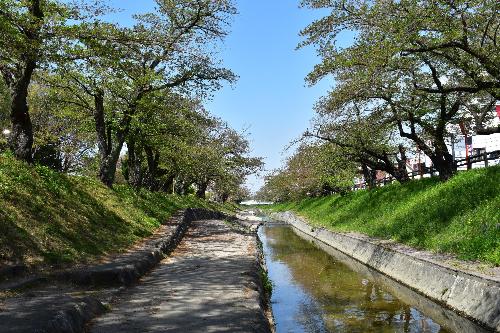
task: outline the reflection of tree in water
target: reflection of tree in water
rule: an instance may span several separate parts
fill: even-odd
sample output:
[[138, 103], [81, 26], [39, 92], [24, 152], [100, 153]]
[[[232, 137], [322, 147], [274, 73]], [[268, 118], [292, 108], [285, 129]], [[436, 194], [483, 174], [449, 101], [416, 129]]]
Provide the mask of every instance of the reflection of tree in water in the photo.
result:
[[[406, 304], [400, 301], [384, 290], [347, 266], [298, 236], [288, 227], [272, 227], [264, 229], [264, 233], [269, 240], [272, 251], [272, 259], [286, 263], [289, 268], [295, 282], [317, 301], [315, 302], [304, 302], [300, 310], [300, 323], [307, 327], [309, 332], [323, 332], [324, 326], [328, 332], [436, 332], [443, 333], [447, 331]], [[314, 321], [322, 321], [318, 329]], [[322, 309], [314, 309], [314, 306], [318, 307]]]

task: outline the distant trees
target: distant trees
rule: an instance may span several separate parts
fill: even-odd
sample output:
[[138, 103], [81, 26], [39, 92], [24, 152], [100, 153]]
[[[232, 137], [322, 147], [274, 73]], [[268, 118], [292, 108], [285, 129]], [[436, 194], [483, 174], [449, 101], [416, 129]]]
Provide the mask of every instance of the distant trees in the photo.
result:
[[281, 201], [298, 199], [305, 196], [313, 196], [326, 195], [334, 193], [343, 193], [351, 188], [353, 179], [357, 174], [357, 165], [354, 161], [350, 161], [342, 156], [340, 150], [334, 145], [330, 143], [314, 144], [304, 142], [298, 148], [295, 154], [287, 159], [284, 167], [280, 169], [272, 171], [265, 179], [265, 184], [256, 194], [257, 198], [262, 200]]
[[[243, 135], [228, 127], [225, 123], [218, 119], [210, 116], [196, 102], [179, 99], [175, 112], [167, 111], [169, 115], [152, 119], [152, 123], [142, 122], [141, 129], [147, 129], [142, 136], [137, 136], [132, 145], [128, 144], [126, 177], [131, 185], [135, 187], [146, 187], [152, 190], [174, 191], [180, 194], [185, 194], [191, 186], [195, 186], [197, 197], [205, 198], [207, 189], [211, 189], [217, 199], [224, 202], [239, 193], [247, 176], [261, 169], [262, 162], [260, 158], [250, 157], [249, 143]], [[169, 121], [159, 122], [160, 118]], [[156, 110], [161, 110], [160, 104]], [[164, 105], [176, 105], [172, 103]]]
[[[9, 141], [12, 152], [20, 159], [44, 163], [60, 171], [75, 172], [85, 164], [81, 160], [93, 159], [97, 161], [99, 179], [108, 186], [113, 185], [120, 158], [126, 151], [126, 165], [122, 165], [127, 181], [136, 188], [171, 191], [175, 189], [175, 181], [186, 182], [184, 189], [196, 183], [199, 195], [216, 181], [239, 187], [247, 173], [249, 161], [261, 164], [248, 157], [248, 143], [240, 134], [232, 133], [245, 148], [238, 152], [240, 159], [228, 162], [226, 156], [219, 154], [204, 161], [206, 169], [215, 168], [219, 174], [201, 179], [187, 161], [195, 156], [203, 158], [199, 153], [199, 147], [207, 150], [211, 143], [218, 142], [210, 133], [220, 130], [220, 122], [207, 114], [201, 107], [201, 100], [220, 87], [223, 81], [233, 83], [237, 78], [231, 71], [220, 66], [214, 51], [218, 43], [226, 36], [230, 21], [236, 10], [230, 0], [192, 0], [157, 1], [154, 12], [134, 16], [135, 23], [130, 28], [102, 20], [102, 14], [110, 10], [105, 3], [75, 5], [56, 0], [10, 1], [0, 3], [0, 70], [9, 93], [11, 131]], [[229, 182], [229, 176], [218, 176], [223, 173], [234, 174], [233, 181]]]

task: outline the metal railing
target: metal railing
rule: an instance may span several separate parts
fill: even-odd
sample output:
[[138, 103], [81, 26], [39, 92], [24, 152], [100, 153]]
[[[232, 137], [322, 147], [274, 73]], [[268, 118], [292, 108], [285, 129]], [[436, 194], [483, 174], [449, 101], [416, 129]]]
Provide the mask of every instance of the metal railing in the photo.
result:
[[[472, 155], [465, 158], [457, 159], [455, 160], [455, 164], [457, 171], [463, 171], [458, 169], [465, 166], [466, 166], [467, 170], [471, 170], [474, 164], [481, 163], [478, 167], [489, 167], [489, 161], [500, 160], [500, 150], [494, 150], [496, 151], [484, 152], [478, 154]], [[433, 177], [439, 174], [436, 169], [431, 166], [427, 167], [422, 163], [418, 170], [415, 170], [408, 172], [408, 176], [412, 179], [418, 178], [423, 178], [427, 176]], [[387, 185], [397, 180], [393, 177], [389, 175], [381, 179], [377, 179], [374, 183], [376, 187]], [[354, 190], [364, 189], [367, 188], [367, 182], [366, 181], [355, 184], [352, 189]]]
[[500, 159], [500, 150], [496, 150], [496, 151], [487, 152], [483, 152], [479, 154], [469, 156], [469, 157], [457, 160], [455, 160], [456, 166], [457, 168], [463, 166], [467, 166], [467, 170], [471, 169], [473, 164], [476, 163], [484, 162], [484, 167], [488, 167], [489, 161], [494, 160]]

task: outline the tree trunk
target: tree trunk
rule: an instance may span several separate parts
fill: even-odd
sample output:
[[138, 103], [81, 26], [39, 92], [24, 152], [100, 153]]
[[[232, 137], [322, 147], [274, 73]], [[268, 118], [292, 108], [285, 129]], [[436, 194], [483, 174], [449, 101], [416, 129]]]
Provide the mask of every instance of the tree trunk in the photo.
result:
[[197, 188], [196, 195], [197, 197], [202, 199], [206, 199], [206, 191], [208, 186], [208, 182], [204, 182], [200, 184], [197, 184], [198, 190]]
[[160, 190], [166, 193], [173, 194], [175, 193], [174, 189], [174, 185], [175, 175], [172, 175], [168, 177], [167, 178], [163, 183]]
[[144, 175], [142, 163], [142, 149], [140, 145], [136, 143], [135, 139], [129, 137], [127, 141], [128, 155], [128, 159], [127, 161], [129, 177], [128, 178], [128, 184], [136, 190], [143, 186], [144, 182]]
[[124, 133], [120, 132], [116, 134], [117, 143], [113, 148], [112, 135], [113, 135], [110, 127], [106, 125], [104, 111], [104, 95], [102, 92], [94, 95], [95, 108], [94, 113], [95, 128], [97, 137], [100, 161], [99, 170], [99, 178], [107, 187], [112, 187], [115, 177], [116, 169], [121, 150], [123, 147], [125, 137]]
[[419, 136], [417, 134], [414, 128], [415, 123], [413, 117], [409, 117], [411, 132], [409, 133], [405, 132], [401, 121], [398, 121], [398, 126], [401, 137], [407, 138], [413, 140], [418, 148], [426, 154], [431, 160], [435, 169], [439, 172], [439, 177], [443, 180], [447, 180], [455, 174], [456, 170], [456, 165], [452, 155], [448, 151], [448, 149], [444, 140], [444, 134], [445, 122], [444, 122], [434, 130], [432, 137], [433, 147], [429, 145]]
[[362, 165], [363, 173], [368, 187], [372, 188], [376, 186], [376, 171], [378, 170], [383, 171], [395, 178], [395, 179], [401, 183], [409, 182], [410, 178], [406, 171], [406, 161], [407, 159], [403, 147], [400, 147], [400, 151], [401, 159], [396, 156], [397, 166], [393, 160], [394, 159], [389, 158], [389, 154], [385, 153], [380, 154], [376, 154], [372, 152], [369, 154], [361, 154], [355, 157], [358, 162]]
[[366, 186], [370, 189], [372, 189], [376, 187], [376, 170], [371, 169], [370, 170], [366, 164], [362, 164], [362, 170], [365, 181]]
[[[410, 180], [410, 179], [406, 171], [406, 162], [407, 158], [403, 146], [399, 146], [399, 153], [402, 158], [398, 158], [398, 154], [384, 152], [380, 153], [369, 149], [362, 149], [358, 154], [353, 156], [362, 166], [362, 168], [366, 167], [367, 169], [363, 171], [366, 180], [374, 178], [373, 182], [376, 186], [376, 170], [384, 171], [385, 172], [393, 177], [401, 183], [404, 183]], [[368, 171], [374, 172], [374, 175], [369, 175]], [[395, 155], [395, 159], [390, 157]]]
[[144, 148], [146, 154], [147, 166], [147, 175], [146, 180], [147, 184], [146, 184], [149, 189], [153, 191], [156, 191], [160, 189], [161, 185], [157, 178], [159, 176], [158, 172], [159, 158], [160, 154], [158, 152], [154, 152], [152, 148], [146, 145]]
[[32, 163], [33, 132], [31, 120], [29, 114], [29, 108], [27, 103], [28, 89], [34, 69], [36, 68], [36, 61], [27, 61], [21, 77], [11, 86], [11, 108], [10, 117], [12, 126], [12, 130], [9, 139], [9, 146], [16, 158]]
[[394, 173], [393, 176], [401, 183], [405, 183], [411, 180], [407, 172], [406, 168], [406, 164], [407, 158], [405, 149], [401, 143], [398, 147], [400, 158], [397, 158], [397, 169]]
[[[451, 178], [456, 172], [456, 165], [451, 154], [446, 150], [446, 152], [437, 150], [431, 153], [426, 153], [426, 154], [432, 162], [434, 168], [439, 174], [440, 179], [447, 180]], [[422, 147], [418, 146], [420, 149]]]
[[441, 180], [447, 180], [451, 178], [456, 172], [456, 165], [454, 160], [452, 154], [449, 153], [448, 149], [444, 140], [444, 135], [435, 134], [433, 140], [433, 149], [422, 141], [416, 143], [419, 149], [423, 150], [430, 159], [432, 161], [434, 169], [439, 172], [439, 176]]
[[110, 155], [100, 161], [99, 174], [98, 176], [102, 183], [111, 188], [114, 182], [118, 158], [114, 158], [114, 157]]
[[28, 5], [29, 13], [36, 19], [31, 22], [32, 27], [22, 30], [30, 42], [32, 42], [32, 47], [21, 56], [22, 62], [16, 66], [21, 74], [16, 78], [11, 75], [6, 75], [9, 77], [8, 84], [11, 94], [11, 105], [10, 116], [12, 128], [9, 138], [9, 146], [15, 156], [20, 159], [32, 163], [33, 132], [27, 100], [29, 86], [33, 73], [37, 66], [38, 58], [38, 48], [34, 46], [41, 42], [39, 34], [41, 27], [38, 21], [42, 20], [44, 16], [39, 0], [33, 0]]
[[181, 181], [183, 180], [176, 182], [175, 187], [175, 193], [177, 193], [179, 195], [184, 195], [188, 193], [190, 188], [193, 183], [188, 181]]
[[443, 151], [440, 149], [436, 149], [436, 153], [429, 157], [431, 160], [435, 169], [439, 172], [439, 177], [443, 180], [447, 180], [451, 178], [456, 172], [457, 168], [452, 156], [447, 150]]

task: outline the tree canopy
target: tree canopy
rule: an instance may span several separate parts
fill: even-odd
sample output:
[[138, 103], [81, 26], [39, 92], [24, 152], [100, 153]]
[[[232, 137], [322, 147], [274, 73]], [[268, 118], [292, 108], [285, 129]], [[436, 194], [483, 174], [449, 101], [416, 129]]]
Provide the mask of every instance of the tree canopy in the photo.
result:
[[[183, 193], [194, 187], [199, 195], [205, 197], [205, 190], [212, 189], [216, 197], [223, 200], [240, 191], [246, 176], [260, 168], [260, 159], [250, 157], [249, 145], [245, 137], [205, 111], [202, 105], [224, 82], [233, 83], [238, 78], [232, 71], [222, 66], [218, 57], [218, 47], [227, 34], [236, 9], [231, 0], [156, 0], [154, 11], [133, 16], [133, 25], [125, 26], [106, 20], [104, 15], [115, 10], [105, 0], [93, 3], [52, 0], [27, 0], [23, 1], [3, 1], [0, 5], [0, 69], [3, 79], [0, 91], [3, 105], [7, 103], [11, 131], [8, 137], [11, 152], [20, 159], [48, 165], [62, 172], [85, 173], [96, 172], [103, 183], [111, 187], [117, 179], [126, 179], [132, 187]], [[3, 111], [0, 120], [3, 125], [6, 121]]]
[[[449, 148], [449, 143], [460, 124], [471, 133], [491, 133], [499, 130], [490, 125], [495, 103], [500, 97], [500, 51], [498, 36], [500, 29], [499, 2], [495, 0], [432, 0], [424, 1], [406, 0], [402, 1], [370, 0], [302, 0], [303, 7], [326, 10], [328, 14], [314, 21], [300, 32], [304, 40], [298, 47], [311, 46], [316, 48], [320, 61], [307, 76], [306, 81], [312, 86], [326, 77], [334, 78], [333, 88], [317, 102], [311, 128], [304, 133], [305, 139], [315, 138], [319, 147], [325, 142], [333, 144], [346, 160], [355, 161], [368, 183], [376, 171], [383, 171], [401, 182], [409, 181], [406, 169], [408, 152], [417, 150], [426, 154], [432, 162], [432, 167], [444, 181], [456, 173], [456, 165]], [[346, 31], [354, 35], [352, 42], [345, 46], [338, 41]], [[269, 179], [286, 178], [288, 167]], [[301, 147], [293, 158], [298, 158], [302, 153]]]

